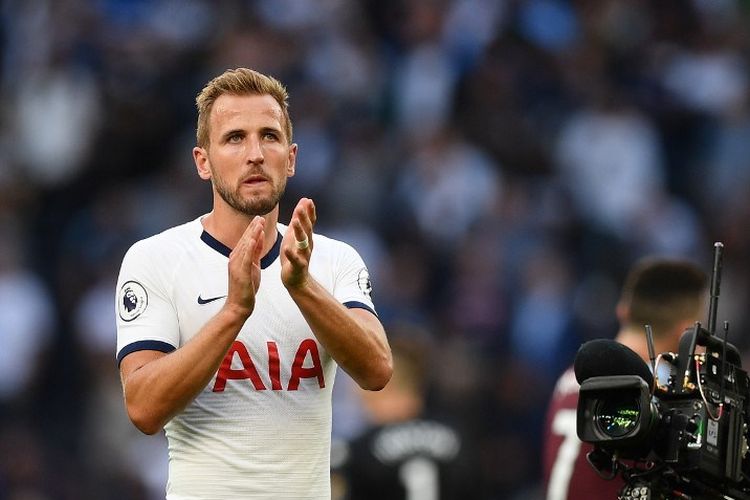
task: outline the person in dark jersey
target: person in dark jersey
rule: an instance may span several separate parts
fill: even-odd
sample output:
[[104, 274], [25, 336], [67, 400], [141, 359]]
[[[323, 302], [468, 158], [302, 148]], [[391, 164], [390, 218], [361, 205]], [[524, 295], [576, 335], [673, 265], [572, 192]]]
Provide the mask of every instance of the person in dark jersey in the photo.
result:
[[[705, 273], [693, 263], [682, 260], [647, 258], [635, 263], [626, 278], [616, 310], [620, 327], [615, 340], [635, 351], [645, 360], [649, 359], [644, 325], [649, 324], [653, 327], [655, 353], [677, 351], [680, 337], [686, 329], [701, 319], [705, 311], [705, 299], [707, 280]], [[578, 439], [576, 431], [576, 414], [579, 387], [572, 368], [568, 368], [558, 380], [549, 405], [546, 419], [543, 452], [545, 490], [547, 500], [602, 500], [615, 499], [625, 483], [620, 476], [610, 480], [602, 479], [585, 458], [594, 447]]]
[[347, 444], [344, 463], [332, 473], [342, 481], [343, 498], [351, 500], [414, 500], [441, 500], [477, 498], [476, 492], [479, 486], [478, 471], [472, 447], [467, 440], [455, 427], [427, 416], [425, 406], [426, 364], [426, 351], [422, 342], [402, 339], [391, 340], [394, 371], [391, 381], [376, 397], [366, 391], [360, 391], [363, 404], [372, 425], [359, 436]]

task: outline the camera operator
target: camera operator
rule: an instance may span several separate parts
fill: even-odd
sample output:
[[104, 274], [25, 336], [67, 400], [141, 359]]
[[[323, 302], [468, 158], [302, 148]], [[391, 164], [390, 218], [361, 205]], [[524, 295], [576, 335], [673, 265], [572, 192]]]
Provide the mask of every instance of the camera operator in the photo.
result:
[[[628, 347], [648, 361], [648, 349], [644, 325], [649, 324], [653, 329], [655, 352], [677, 351], [680, 338], [684, 331], [703, 318], [707, 280], [705, 273], [692, 263], [683, 260], [647, 258], [636, 263], [628, 273], [616, 309], [616, 313], [620, 328], [614, 340]], [[602, 479], [587, 461], [586, 456], [594, 446], [580, 442], [576, 432], [576, 414], [579, 387], [571, 366], [558, 380], [547, 413], [543, 450], [546, 500], [565, 500], [616, 499], [624, 483], [621, 477], [610, 480]]]

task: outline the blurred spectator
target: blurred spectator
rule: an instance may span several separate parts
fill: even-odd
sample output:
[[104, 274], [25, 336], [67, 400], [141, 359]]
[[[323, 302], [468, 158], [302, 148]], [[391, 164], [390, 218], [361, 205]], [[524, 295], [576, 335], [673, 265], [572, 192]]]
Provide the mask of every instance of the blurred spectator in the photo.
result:
[[748, 84], [747, 63], [731, 44], [721, 44], [719, 38], [706, 35], [702, 38], [699, 33], [694, 47], [677, 48], [667, 60], [662, 75], [664, 87], [687, 107], [700, 112], [716, 115], [724, 114], [740, 104], [744, 98]]
[[614, 89], [598, 88], [596, 100], [574, 114], [564, 124], [560, 132], [555, 154], [559, 174], [571, 193], [581, 216], [620, 237], [625, 238], [639, 210], [654, 196], [659, 196], [664, 187], [664, 170], [657, 132], [648, 117], [612, 96]]
[[510, 350], [521, 361], [536, 367], [535, 371], [543, 379], [552, 380], [564, 366], [560, 364], [561, 354], [565, 352], [569, 355], [575, 352], [577, 339], [573, 327], [573, 310], [571, 301], [573, 284], [571, 280], [571, 271], [563, 255], [553, 249], [539, 249], [527, 255], [520, 284], [515, 291], [515, 301], [510, 328]]
[[65, 183], [70, 180], [85, 163], [97, 136], [99, 123], [103, 119], [99, 91], [90, 72], [83, 68], [65, 65], [61, 60], [55, 67], [38, 69], [24, 78], [12, 99], [15, 104], [11, 133], [14, 138], [14, 159], [29, 171], [29, 176], [38, 184], [47, 186]]
[[545, 50], [558, 51], [566, 50], [578, 39], [579, 31], [576, 13], [569, 2], [557, 0], [530, 0], [520, 4], [519, 21], [520, 32], [529, 40], [536, 45]]
[[400, 337], [392, 342], [394, 374], [390, 383], [380, 392], [358, 391], [372, 426], [349, 443], [341, 455], [340, 463], [334, 468], [334, 483], [340, 490], [334, 493], [335, 498], [366, 499], [446, 499], [475, 498], [482, 487], [478, 482], [475, 452], [470, 442], [450, 425], [431, 418], [425, 404], [426, 384], [426, 364], [430, 358], [430, 349], [417, 339]]
[[448, 253], [467, 235], [472, 224], [491, 211], [500, 196], [502, 176], [492, 161], [479, 150], [461, 139], [455, 130], [445, 129], [418, 142], [412, 159], [400, 173], [397, 183], [397, 194], [410, 215], [414, 217], [421, 231], [427, 240], [442, 246], [440, 250]]
[[477, 229], [462, 239], [454, 258], [454, 279], [444, 285], [449, 299], [445, 316], [451, 326], [468, 342], [481, 346], [496, 348], [501, 345], [505, 346], [507, 341], [503, 334], [506, 328], [509, 315], [510, 300], [500, 278], [503, 274], [503, 253], [498, 241], [487, 237], [485, 230]]
[[509, 2], [492, 0], [456, 0], [447, 6], [445, 19], [442, 24], [442, 42], [444, 49], [450, 57], [454, 68], [459, 74], [463, 74], [473, 68], [489, 45], [506, 24], [509, 7]]
[[705, 185], [696, 192], [700, 205], [710, 217], [722, 218], [726, 216], [726, 212], [733, 212], [732, 205], [741, 202], [750, 188], [750, 126], [750, 87], [744, 86], [745, 95], [738, 103], [722, 113], [707, 138], [707, 152], [703, 163], [698, 170], [696, 178], [705, 179]]
[[703, 228], [694, 208], [680, 199], [665, 192], [655, 192], [650, 198], [646, 199], [638, 210], [634, 211], [632, 224], [628, 238], [632, 241], [634, 249], [636, 255], [656, 254], [687, 257], [704, 255], [710, 248], [705, 242]]
[[20, 228], [21, 221], [3, 216], [0, 220], [0, 337], [2, 341], [0, 352], [0, 423], [4, 416], [22, 420], [26, 417], [22, 410], [30, 411], [29, 403], [34, 393], [33, 389], [41, 382], [38, 378], [43, 370], [45, 360], [52, 343], [53, 323], [55, 311], [50, 295], [44, 283], [23, 261], [25, 239]]

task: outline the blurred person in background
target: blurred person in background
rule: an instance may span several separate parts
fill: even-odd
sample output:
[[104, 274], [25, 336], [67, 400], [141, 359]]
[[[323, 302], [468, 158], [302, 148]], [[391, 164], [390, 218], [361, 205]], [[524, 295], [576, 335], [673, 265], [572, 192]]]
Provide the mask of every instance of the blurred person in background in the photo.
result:
[[381, 392], [358, 391], [371, 427], [348, 443], [340, 443], [334, 454], [341, 458], [332, 463], [334, 485], [333, 498], [353, 500], [440, 500], [478, 497], [480, 485], [475, 449], [466, 438], [454, 426], [433, 417], [427, 407], [428, 360], [432, 358], [428, 344], [415, 335], [403, 335], [391, 341], [394, 368], [392, 380]]
[[14, 217], [0, 214], [0, 340], [1, 344], [0, 351], [0, 499], [35, 498], [41, 500], [49, 499], [50, 486], [42, 480], [51, 473], [45, 462], [44, 439], [35, 429], [45, 420], [38, 410], [44, 405], [43, 398], [39, 397], [39, 384], [50, 357], [54, 309], [49, 293], [42, 280], [24, 261], [25, 241], [21, 220]]
[[381, 390], [391, 377], [392, 362], [386, 334], [374, 311], [367, 268], [358, 253], [348, 245], [312, 232], [316, 221], [315, 204], [305, 197], [297, 203], [288, 226], [279, 223], [279, 202], [296, 165], [297, 145], [293, 143], [286, 88], [276, 79], [243, 67], [213, 78], [198, 95], [197, 145], [192, 151], [199, 176], [213, 184], [213, 212], [133, 245], [124, 257], [117, 286], [118, 337], [117, 354], [128, 414], [135, 426], [148, 435], [165, 429], [170, 451], [167, 499], [228, 498], [330, 498], [331, 392], [338, 364], [365, 390]]
[[23, 411], [29, 409], [34, 387], [46, 361], [52, 338], [51, 333], [53, 326], [54, 308], [47, 288], [39, 276], [28, 267], [24, 260], [24, 237], [20, 220], [10, 216], [0, 216], [0, 337], [2, 344], [0, 351], [0, 422], [19, 418], [23, 420]]
[[[649, 324], [653, 329], [655, 353], [676, 352], [682, 335], [686, 329], [702, 318], [705, 308], [707, 277], [701, 269], [689, 261], [673, 259], [645, 258], [636, 263], [629, 272], [622, 289], [616, 312], [620, 327], [615, 340], [634, 351], [647, 361], [649, 357], [644, 325]], [[608, 481], [600, 477], [587, 461], [586, 454], [593, 450], [593, 445], [579, 441], [576, 431], [576, 418], [579, 386], [572, 368], [568, 368], [559, 379], [549, 405], [545, 427], [543, 455], [547, 500], [565, 500], [616, 499], [624, 483], [621, 477]]]

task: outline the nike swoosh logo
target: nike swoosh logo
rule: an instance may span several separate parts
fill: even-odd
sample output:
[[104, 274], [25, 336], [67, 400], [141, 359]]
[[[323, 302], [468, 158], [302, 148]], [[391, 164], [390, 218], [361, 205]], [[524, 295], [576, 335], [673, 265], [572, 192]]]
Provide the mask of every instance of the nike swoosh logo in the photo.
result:
[[226, 297], [226, 295], [208, 298], [204, 299], [199, 295], [197, 299], [198, 304], [202, 305], [221, 299]]

